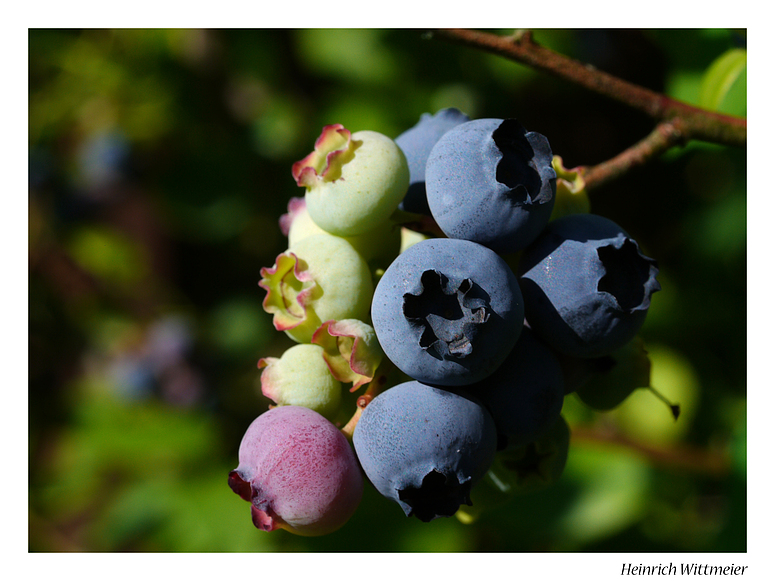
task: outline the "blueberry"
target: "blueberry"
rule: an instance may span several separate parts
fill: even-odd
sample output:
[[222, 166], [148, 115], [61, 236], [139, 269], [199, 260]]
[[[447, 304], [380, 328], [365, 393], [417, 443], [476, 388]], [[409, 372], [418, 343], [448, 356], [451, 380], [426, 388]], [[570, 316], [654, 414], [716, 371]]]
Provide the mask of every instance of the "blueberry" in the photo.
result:
[[459, 125], [444, 134], [432, 149], [426, 165], [426, 187], [428, 203], [433, 217], [443, 232], [450, 237], [470, 240], [487, 246], [499, 253], [511, 253], [523, 249], [538, 236], [549, 220], [554, 205], [556, 186], [556, 173], [552, 166], [552, 153], [547, 139], [541, 134], [527, 131], [514, 119], [477, 119]]
[[280, 357], [267, 357], [259, 359], [258, 368], [263, 369], [260, 380], [262, 394], [279, 406], [293, 405], [306, 407], [315, 411], [328, 419], [334, 418], [341, 407], [342, 385], [338, 379], [333, 376], [325, 359], [325, 351], [320, 345], [306, 344], [296, 344], [287, 349]]
[[635, 241], [612, 220], [593, 214], [574, 214], [552, 221], [538, 239], [524, 252], [519, 267], [521, 288], [524, 295], [526, 318], [532, 330], [551, 346], [563, 354], [576, 357], [602, 357], [622, 347], [635, 337], [646, 317], [652, 294], [661, 288], [656, 278], [658, 271], [656, 261], [644, 255]]
[[454, 127], [469, 120], [468, 116], [453, 107], [438, 111], [435, 115], [423, 114], [417, 124], [397, 137], [395, 141], [404, 153], [408, 162], [410, 174], [410, 183], [409, 188], [399, 207], [403, 211], [427, 215], [431, 215], [426, 196], [425, 179], [426, 163], [432, 148], [445, 133]]
[[504, 436], [509, 445], [524, 445], [540, 436], [555, 423], [561, 412], [565, 391], [563, 372], [559, 361], [550, 348], [534, 336], [531, 330], [525, 327], [511, 353], [504, 363], [490, 376], [468, 390], [477, 395], [490, 412], [495, 422], [498, 433]]
[[587, 370], [588, 379], [584, 384], [577, 387], [576, 393], [580, 400], [593, 409], [603, 411], [611, 410], [622, 404], [636, 389], [648, 387], [651, 383], [651, 363], [643, 341], [637, 337], [624, 347], [617, 350], [609, 355], [599, 358], [578, 360], [588, 363]]
[[353, 441], [357, 457], [368, 479], [382, 495], [398, 503], [406, 514], [427, 522], [436, 518], [452, 516], [462, 504], [470, 504], [470, 488], [486, 473], [495, 455], [497, 438], [493, 420], [483, 406], [460, 392], [454, 392], [411, 381], [387, 389], [370, 402], [363, 412], [354, 430]]
[[385, 354], [396, 366], [413, 379], [438, 386], [450, 386], [470, 384], [483, 379], [497, 368], [509, 354], [521, 331], [524, 312], [521, 293], [516, 277], [502, 258], [485, 247], [470, 241], [441, 238], [421, 241], [400, 254], [385, 272], [377, 285], [372, 302], [373, 326]]
[[511, 473], [511, 483], [513, 492], [525, 493], [540, 490], [558, 481], [564, 471], [567, 462], [570, 440], [570, 429], [564, 418], [560, 414], [542, 435], [526, 444], [510, 448], [498, 453], [495, 464], [502, 467]]

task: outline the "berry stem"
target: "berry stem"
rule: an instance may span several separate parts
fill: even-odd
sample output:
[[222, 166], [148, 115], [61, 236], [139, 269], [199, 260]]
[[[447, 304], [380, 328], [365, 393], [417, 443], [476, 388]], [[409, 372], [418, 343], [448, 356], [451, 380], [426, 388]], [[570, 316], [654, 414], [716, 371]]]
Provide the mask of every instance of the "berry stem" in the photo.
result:
[[434, 31], [435, 35], [450, 41], [480, 49], [524, 64], [534, 69], [549, 73], [621, 102], [645, 113], [659, 122], [679, 119], [683, 138], [688, 141], [692, 139], [733, 146], [744, 147], [746, 143], [747, 123], [745, 119], [717, 113], [693, 106], [603, 72], [590, 65], [555, 52], [535, 42], [530, 31], [520, 31], [510, 37], [487, 32], [464, 29], [441, 29]]
[[680, 414], [680, 406], [671, 402], [661, 393], [657, 389], [652, 386], [648, 386], [647, 389], [654, 395], [663, 402], [669, 407], [674, 418], [677, 421]]
[[655, 465], [682, 469], [687, 471], [719, 477], [725, 476], [730, 471], [731, 461], [728, 453], [721, 449], [705, 449], [687, 444], [678, 444], [670, 448], [660, 448], [637, 442], [628, 438], [615, 430], [607, 429], [602, 426], [597, 427], [578, 425], [571, 425], [571, 445], [606, 445], [626, 448], [634, 451], [642, 455]]
[[683, 143], [685, 139], [680, 119], [659, 123], [651, 133], [642, 140], [608, 160], [593, 166], [582, 166], [577, 168], [584, 180], [587, 191], [592, 190], [627, 173], [633, 169], [646, 164], [675, 146]]
[[366, 388], [363, 394], [359, 396], [356, 402], [356, 409], [354, 413], [347, 423], [339, 430], [352, 442], [353, 432], [365, 407], [380, 393], [385, 389], [388, 382], [388, 375], [394, 368], [393, 364], [385, 357], [377, 369], [373, 379], [370, 383], [366, 384]]

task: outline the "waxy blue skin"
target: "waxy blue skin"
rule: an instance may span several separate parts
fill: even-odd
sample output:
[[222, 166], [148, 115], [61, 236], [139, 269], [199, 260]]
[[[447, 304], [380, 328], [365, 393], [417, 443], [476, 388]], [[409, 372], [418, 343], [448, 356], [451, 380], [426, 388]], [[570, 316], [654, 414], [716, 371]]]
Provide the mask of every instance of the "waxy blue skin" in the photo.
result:
[[534, 333], [562, 354], [577, 357], [602, 357], [622, 347], [636, 336], [646, 317], [652, 294], [660, 289], [656, 261], [643, 255], [637, 243], [612, 220], [593, 214], [574, 214], [552, 221], [538, 239], [524, 252], [520, 264], [520, 284], [525, 300], [526, 319]]
[[435, 115], [423, 114], [416, 125], [399, 135], [395, 141], [404, 153], [408, 162], [410, 173], [410, 183], [407, 193], [398, 208], [404, 211], [421, 214], [430, 216], [431, 212], [426, 198], [425, 175], [427, 160], [433, 147], [444, 134], [453, 128], [465, 122], [469, 121], [469, 117], [455, 108], [449, 108], [438, 111]]
[[413, 379], [437, 386], [460, 386], [477, 382], [492, 373], [509, 354], [521, 331], [524, 318], [522, 296], [516, 277], [502, 258], [487, 248], [470, 241], [440, 238], [421, 241], [400, 254], [385, 272], [376, 287], [371, 310], [373, 326], [385, 355], [402, 371]]
[[530, 329], [525, 327], [510, 355], [497, 371], [478, 384], [467, 388], [478, 397], [490, 412], [495, 422], [498, 433], [504, 436], [509, 445], [524, 445], [538, 438], [552, 426], [561, 413], [565, 392], [563, 373], [559, 361], [549, 347], [535, 337]]
[[470, 240], [484, 245], [502, 254], [512, 253], [523, 249], [535, 239], [548, 222], [554, 206], [556, 187], [556, 173], [552, 166], [552, 151], [544, 135], [527, 131], [514, 119], [477, 119], [459, 125], [445, 133], [434, 146], [428, 158], [425, 174], [427, 198], [431, 213], [441, 230], [449, 237]]
[[382, 495], [398, 503], [408, 517], [413, 515], [426, 522], [435, 518], [452, 516], [462, 504], [471, 504], [469, 496], [471, 487], [487, 472], [495, 456], [497, 437], [493, 420], [483, 406], [460, 392], [454, 392], [411, 381], [391, 387], [372, 400], [364, 410], [354, 430], [353, 443], [357, 457], [367, 477]]

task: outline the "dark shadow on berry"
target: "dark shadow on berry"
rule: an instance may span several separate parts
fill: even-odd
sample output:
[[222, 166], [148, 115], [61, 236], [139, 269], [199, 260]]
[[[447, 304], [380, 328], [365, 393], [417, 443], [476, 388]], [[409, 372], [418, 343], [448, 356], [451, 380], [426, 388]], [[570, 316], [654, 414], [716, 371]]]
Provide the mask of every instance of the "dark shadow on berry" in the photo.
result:
[[461, 504], [471, 505], [470, 496], [470, 481], [460, 483], [454, 474], [448, 477], [434, 469], [424, 477], [420, 488], [409, 488], [398, 491], [398, 498], [412, 509], [408, 516], [414, 515], [423, 522], [428, 522], [436, 518], [454, 516]]
[[493, 139], [502, 155], [496, 170], [496, 180], [511, 189], [507, 195], [514, 205], [530, 205], [541, 201], [541, 177], [535, 167], [535, 153], [531, 144], [526, 137], [526, 130], [515, 120], [506, 119], [493, 133]]
[[[529, 323], [537, 314], [536, 319], [541, 319], [545, 328], [550, 329], [556, 334], [573, 337], [574, 342], [584, 346], [583, 341], [576, 331], [567, 323], [556, 309], [542, 288], [530, 278], [522, 277], [519, 282], [525, 299], [525, 318]], [[543, 328], [537, 330], [533, 322], [531, 327], [535, 335], [550, 343], [552, 337], [543, 337]]]
[[650, 301], [650, 294], [647, 295], [647, 288], [653, 269], [656, 265], [656, 261], [646, 257], [640, 252], [636, 243], [630, 239], [625, 239], [619, 248], [614, 243], [597, 248], [598, 257], [605, 267], [606, 274], [600, 279], [597, 287], [598, 291], [609, 293], [614, 297], [621, 308], [627, 312], [648, 308]]
[[469, 279], [463, 280], [456, 288], [443, 273], [433, 270], [426, 270], [421, 274], [418, 294], [404, 293], [403, 313], [412, 326], [419, 330], [419, 346], [438, 360], [463, 359], [473, 352], [475, 342], [481, 325], [487, 322], [490, 316], [489, 297], [481, 287]]

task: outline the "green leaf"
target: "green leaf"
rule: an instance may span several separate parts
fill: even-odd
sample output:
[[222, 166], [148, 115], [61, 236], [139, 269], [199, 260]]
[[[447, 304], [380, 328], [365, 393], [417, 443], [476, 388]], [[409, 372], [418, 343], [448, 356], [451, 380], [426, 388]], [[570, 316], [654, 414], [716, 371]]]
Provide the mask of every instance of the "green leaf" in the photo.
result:
[[712, 110], [731, 114], [744, 115], [746, 110], [745, 101], [746, 94], [745, 90], [747, 63], [747, 50], [740, 48], [734, 48], [729, 50], [716, 59], [708, 68], [703, 77], [700, 91], [699, 106]]
[[581, 488], [574, 498], [573, 503], [561, 518], [560, 525], [561, 536], [571, 544], [564, 550], [577, 550], [584, 545], [604, 539], [627, 529], [642, 520], [648, 509], [652, 493], [652, 474], [647, 463], [641, 458], [627, 451], [578, 447], [569, 454], [565, 479], [581, 484]]

